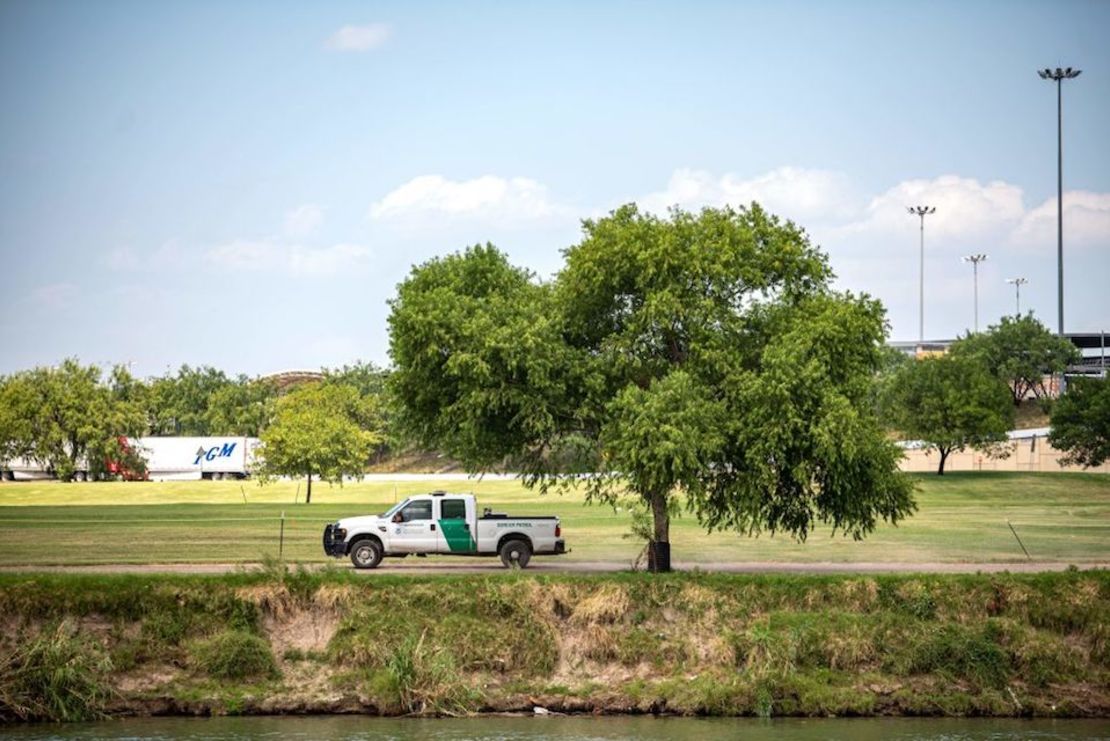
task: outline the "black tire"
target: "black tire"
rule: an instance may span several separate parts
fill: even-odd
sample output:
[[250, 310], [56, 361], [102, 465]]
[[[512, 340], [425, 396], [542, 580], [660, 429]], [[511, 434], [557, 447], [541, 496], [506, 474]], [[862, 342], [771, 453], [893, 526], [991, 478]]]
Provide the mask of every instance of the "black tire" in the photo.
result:
[[364, 538], [354, 542], [350, 547], [349, 552], [351, 561], [355, 568], [360, 569], [372, 569], [377, 567], [381, 562], [383, 555], [382, 547], [378, 541], [368, 538]]
[[502, 544], [499, 553], [503, 565], [507, 568], [517, 567], [522, 569], [527, 567], [532, 555], [532, 547], [526, 540], [514, 538], [506, 541]]

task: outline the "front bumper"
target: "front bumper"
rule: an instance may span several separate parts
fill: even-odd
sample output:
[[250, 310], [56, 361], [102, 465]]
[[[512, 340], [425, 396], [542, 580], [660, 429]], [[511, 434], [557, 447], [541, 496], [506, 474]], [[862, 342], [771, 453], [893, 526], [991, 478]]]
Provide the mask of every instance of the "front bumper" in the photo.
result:
[[339, 527], [335, 523], [326, 525], [323, 535], [323, 547], [326, 555], [334, 557], [342, 557], [347, 555], [346, 542], [346, 531]]

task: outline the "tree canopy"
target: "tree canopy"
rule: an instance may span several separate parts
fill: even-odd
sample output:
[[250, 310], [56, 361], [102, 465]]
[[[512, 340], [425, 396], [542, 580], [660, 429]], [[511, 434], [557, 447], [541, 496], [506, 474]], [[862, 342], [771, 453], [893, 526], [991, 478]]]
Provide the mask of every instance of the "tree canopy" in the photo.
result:
[[[591, 498], [611, 502], [629, 487], [652, 510], [654, 568], [669, 569], [669, 518], [677, 492], [706, 527], [787, 533], [802, 539], [820, 521], [857, 538], [869, 532], [880, 518], [896, 522], [914, 509], [909, 484], [896, 470], [900, 452], [884, 438], [871, 406], [871, 379], [881, 362], [886, 319], [878, 301], [830, 291], [828, 261], [799, 228], [759, 208], [707, 209], [695, 214], [676, 209], [663, 219], [628, 205], [601, 219], [583, 222], [583, 240], [565, 251], [566, 264], [553, 282], [540, 283], [491, 246], [479, 246], [416, 266], [391, 304], [392, 389], [398, 401], [398, 423], [423, 444], [443, 449], [475, 470], [487, 470], [510, 457], [532, 486], [582, 484]], [[568, 460], [593, 475], [565, 476]]]
[[105, 472], [108, 460], [118, 458], [121, 451], [119, 437], [138, 434], [144, 428], [144, 416], [141, 405], [135, 399], [135, 382], [125, 368], [117, 367], [106, 380], [97, 366], [82, 366], [74, 359], [68, 359], [55, 368], [41, 367], [7, 377], [0, 386], [0, 454], [4, 459], [25, 458], [34, 461], [64, 480], [70, 480], [80, 471], [87, 471], [95, 476]]
[[277, 400], [274, 421], [262, 432], [259, 452], [262, 462], [258, 476], [263, 483], [282, 475], [307, 477], [306, 504], [311, 501], [313, 477], [342, 486], [343, 476], [362, 475], [372, 447], [382, 439], [379, 432], [360, 428], [358, 418], [362, 401], [357, 391], [352, 387], [315, 383], [298, 388]]
[[191, 367], [187, 364], [182, 366], [175, 375], [166, 375], [151, 382], [148, 399], [151, 433], [157, 435], [201, 436], [215, 434], [212, 424], [211, 415], [215, 395], [235, 383], [223, 371], [207, 366]]
[[998, 325], [991, 325], [986, 332], [968, 335], [954, 342], [949, 352], [956, 356], [977, 356], [992, 374], [1009, 384], [1013, 403], [1017, 405], [1030, 394], [1041, 400], [1049, 398], [1051, 391], [1048, 380], [1052, 375], [1061, 373], [1079, 358], [1079, 351], [1069, 340], [1055, 335], [1030, 314], [1018, 317], [1004, 316]]
[[1003, 453], [997, 446], [1007, 440], [1007, 433], [1012, 426], [1014, 413], [1006, 385], [991, 373], [979, 358], [950, 354], [942, 356], [921, 358], [901, 367], [887, 385], [885, 402], [889, 419], [905, 435], [923, 441], [929, 449], [936, 449], [940, 455], [938, 474], [943, 475], [946, 461], [950, 454], [971, 447], [995, 454]]
[[1065, 452], [1064, 462], [1089, 467], [1097, 466], [1110, 458], [1110, 383], [1107, 379], [1075, 378], [1070, 380], [1066, 393], [1055, 402], [1051, 414], [1051, 427], [1049, 439], [1054, 447]]

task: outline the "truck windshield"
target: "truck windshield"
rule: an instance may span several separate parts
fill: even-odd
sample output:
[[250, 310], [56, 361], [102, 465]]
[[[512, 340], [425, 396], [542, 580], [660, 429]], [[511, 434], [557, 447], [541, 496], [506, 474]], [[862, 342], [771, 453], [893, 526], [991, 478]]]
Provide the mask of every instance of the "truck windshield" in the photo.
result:
[[394, 505], [381, 516], [384, 519], [389, 519], [398, 511], [410, 501], [407, 497], [406, 499]]

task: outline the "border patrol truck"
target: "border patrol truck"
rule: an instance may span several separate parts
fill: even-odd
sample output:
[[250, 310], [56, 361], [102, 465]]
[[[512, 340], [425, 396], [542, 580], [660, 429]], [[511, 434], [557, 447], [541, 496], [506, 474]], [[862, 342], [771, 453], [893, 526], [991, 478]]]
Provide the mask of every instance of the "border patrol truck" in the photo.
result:
[[558, 517], [516, 517], [487, 510], [479, 517], [474, 495], [435, 492], [407, 498], [380, 515], [368, 515], [342, 519], [325, 527], [323, 537], [324, 552], [339, 559], [347, 555], [357, 569], [376, 568], [384, 557], [403, 557], [411, 554], [422, 556], [432, 554], [478, 556], [498, 556], [506, 567], [526, 567], [533, 555], [558, 555], [567, 552]]

